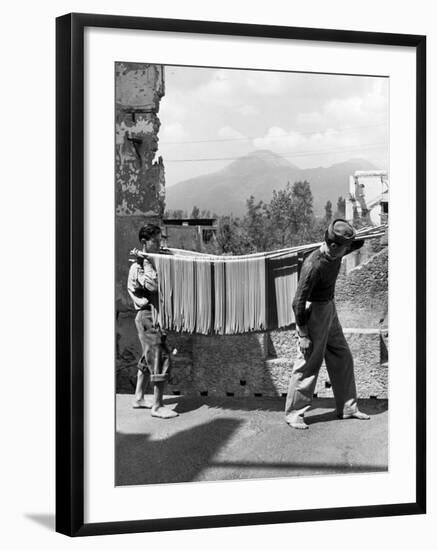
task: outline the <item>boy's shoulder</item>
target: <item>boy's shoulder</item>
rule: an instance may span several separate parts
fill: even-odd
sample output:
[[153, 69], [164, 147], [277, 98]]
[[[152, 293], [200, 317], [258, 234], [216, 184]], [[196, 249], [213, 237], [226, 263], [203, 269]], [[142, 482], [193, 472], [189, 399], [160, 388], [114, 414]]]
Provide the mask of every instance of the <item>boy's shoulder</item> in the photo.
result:
[[319, 269], [321, 264], [322, 254], [320, 250], [320, 248], [318, 248], [314, 250], [305, 258], [304, 264], [307, 269], [311, 270], [315, 270]]
[[144, 263], [148, 260], [144, 259], [144, 261], [140, 261], [138, 260], [132, 261], [129, 270], [129, 276], [134, 276], [138, 274], [138, 272], [143, 271], [144, 269]]

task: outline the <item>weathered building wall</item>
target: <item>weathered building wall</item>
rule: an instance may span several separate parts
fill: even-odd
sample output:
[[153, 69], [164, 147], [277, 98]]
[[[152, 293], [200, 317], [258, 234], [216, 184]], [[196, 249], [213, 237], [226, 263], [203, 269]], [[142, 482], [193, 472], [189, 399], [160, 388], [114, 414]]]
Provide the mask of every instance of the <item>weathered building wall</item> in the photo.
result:
[[352, 327], [373, 328], [387, 325], [388, 299], [388, 247], [385, 247], [366, 261], [346, 274], [340, 273], [336, 286], [336, 299], [337, 309], [344, 326]]
[[158, 135], [160, 124], [158, 116], [160, 101], [165, 92], [164, 75], [164, 67], [160, 65], [152, 65], [141, 63], [116, 63], [115, 74], [116, 84], [115, 93], [116, 97], [115, 114], [115, 179], [116, 283], [117, 311], [132, 308], [127, 296], [126, 283], [129, 266], [129, 250], [138, 245], [138, 231], [141, 225], [148, 222], [161, 223], [164, 208], [165, 184], [164, 166], [161, 158], [154, 160], [158, 147]]
[[[177, 348], [171, 380], [167, 391], [171, 394], [241, 397], [255, 396], [284, 397], [287, 391], [290, 374], [297, 351], [297, 339], [294, 331], [289, 330], [271, 332], [267, 334], [251, 334], [228, 336], [211, 336], [170, 334], [168, 338], [170, 345]], [[357, 390], [360, 398], [388, 398], [388, 374], [387, 363], [383, 361], [383, 342], [379, 329], [345, 329], [345, 335], [354, 358]], [[125, 359], [133, 362], [132, 367], [123, 369], [119, 373], [117, 383], [117, 392], [133, 392], [136, 373], [135, 362], [141, 350], [135, 338], [129, 343], [123, 342], [125, 350], [131, 350]], [[325, 365], [322, 365], [315, 393], [319, 397], [332, 397], [333, 393]], [[126, 331], [121, 331], [124, 339], [132, 332], [129, 324]]]

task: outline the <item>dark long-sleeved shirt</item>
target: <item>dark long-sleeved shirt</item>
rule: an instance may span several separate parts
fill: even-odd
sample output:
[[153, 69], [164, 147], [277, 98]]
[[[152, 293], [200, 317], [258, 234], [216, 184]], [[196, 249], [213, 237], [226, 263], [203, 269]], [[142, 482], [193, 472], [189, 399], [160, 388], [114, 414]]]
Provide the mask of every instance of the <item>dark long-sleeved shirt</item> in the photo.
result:
[[[302, 326], [306, 325], [306, 302], [322, 302], [334, 299], [335, 285], [341, 264], [341, 258], [330, 260], [320, 249], [316, 249], [306, 258], [302, 267], [298, 285], [292, 306], [294, 311], [297, 325]], [[362, 247], [364, 242], [361, 238], [353, 241], [351, 248], [347, 253], [348, 254]]]

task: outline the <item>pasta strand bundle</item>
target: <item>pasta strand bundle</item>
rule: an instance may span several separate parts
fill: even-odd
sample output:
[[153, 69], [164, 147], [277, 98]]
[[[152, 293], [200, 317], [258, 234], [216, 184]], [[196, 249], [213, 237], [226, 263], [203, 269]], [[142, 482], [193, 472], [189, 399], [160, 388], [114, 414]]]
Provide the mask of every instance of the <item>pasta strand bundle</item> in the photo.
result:
[[[289, 264], [288, 272], [277, 272], [268, 268], [269, 259], [264, 255], [233, 258], [229, 257], [200, 257], [193, 255], [157, 255], [152, 256], [158, 273], [159, 287], [159, 310], [155, 315], [156, 324], [166, 330], [204, 334], [236, 334], [255, 331], [260, 331], [290, 325], [291, 304], [297, 284], [297, 268], [294, 254], [280, 261]], [[272, 307], [277, 307], [277, 322], [270, 326], [268, 320], [268, 310]], [[269, 294], [269, 279], [272, 275], [274, 280], [274, 297]]]
[[[155, 264], [158, 273], [159, 287], [159, 311], [155, 313], [154, 321], [162, 328], [172, 331], [205, 334], [235, 334], [256, 331], [261, 331], [290, 326], [295, 320], [291, 305], [297, 288], [298, 278], [298, 254], [308, 252], [318, 247], [322, 243], [315, 243], [297, 247], [240, 256], [219, 256], [183, 250], [170, 249], [171, 254], [149, 254]], [[364, 240], [384, 235], [387, 225], [359, 230], [356, 235]]]

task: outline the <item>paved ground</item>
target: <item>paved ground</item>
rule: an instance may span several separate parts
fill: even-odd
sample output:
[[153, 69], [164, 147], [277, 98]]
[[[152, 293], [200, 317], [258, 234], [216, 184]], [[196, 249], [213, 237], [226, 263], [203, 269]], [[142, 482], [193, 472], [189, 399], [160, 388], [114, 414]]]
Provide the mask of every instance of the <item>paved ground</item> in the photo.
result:
[[248, 399], [167, 397], [166, 403], [181, 414], [171, 421], [152, 418], [149, 410], [131, 408], [132, 395], [117, 395], [116, 474], [116, 485], [124, 485], [299, 476], [305, 475], [387, 471], [387, 442], [388, 401], [384, 400], [360, 400], [360, 408], [372, 416], [370, 421], [340, 420], [335, 416], [333, 399], [315, 399], [307, 419], [310, 429], [302, 431], [292, 430], [283, 420], [284, 399], [252, 398]]

